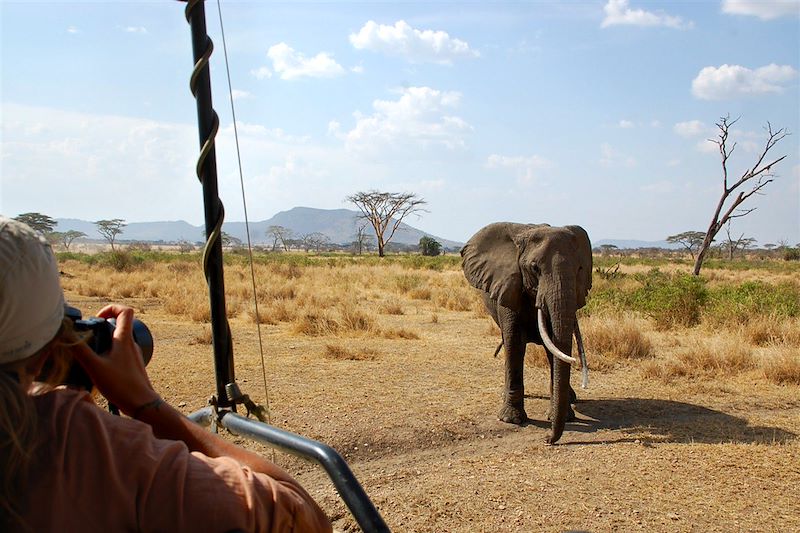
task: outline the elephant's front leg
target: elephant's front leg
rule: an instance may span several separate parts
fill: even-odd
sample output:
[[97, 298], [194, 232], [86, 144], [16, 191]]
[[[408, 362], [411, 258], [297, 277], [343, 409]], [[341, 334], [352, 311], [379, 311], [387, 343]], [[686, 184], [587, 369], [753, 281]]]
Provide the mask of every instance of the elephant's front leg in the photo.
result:
[[524, 382], [523, 375], [525, 347], [520, 326], [516, 313], [501, 307], [498, 314], [505, 353], [505, 388], [503, 405], [498, 415], [501, 421], [514, 424], [522, 424], [528, 420], [524, 407]]
[[[576, 421], [576, 416], [571, 406], [577, 402], [577, 396], [571, 385], [569, 387], [569, 407], [567, 417], [567, 421]], [[554, 372], [553, 367], [553, 355], [545, 347], [545, 351], [548, 359], [550, 371], [550, 398], [552, 401], [553, 395]], [[551, 420], [552, 414], [552, 403], [546, 413], [547, 420]]]

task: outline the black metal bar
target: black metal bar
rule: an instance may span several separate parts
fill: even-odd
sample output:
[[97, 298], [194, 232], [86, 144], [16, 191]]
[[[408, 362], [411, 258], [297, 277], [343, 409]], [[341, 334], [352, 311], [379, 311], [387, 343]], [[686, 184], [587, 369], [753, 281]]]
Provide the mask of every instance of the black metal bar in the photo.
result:
[[195, 67], [191, 81], [191, 89], [196, 101], [199, 137], [201, 152], [197, 168], [198, 176], [202, 184], [206, 234], [208, 240], [204, 254], [204, 272], [209, 288], [212, 333], [218, 405], [225, 407], [234, 405], [227, 396], [225, 386], [235, 381], [232, 344], [226, 310], [221, 237], [219, 237], [224, 216], [224, 209], [218, 194], [216, 159], [214, 141], [219, 121], [212, 104], [208, 59], [213, 49], [213, 44], [207, 33], [204, 0], [190, 0], [186, 8], [186, 16], [191, 28], [192, 44]]
[[[193, 53], [195, 64], [190, 86], [196, 100], [201, 151], [197, 166], [197, 173], [203, 187], [204, 208], [207, 242], [203, 257], [203, 266], [209, 289], [218, 406], [232, 409], [221, 411], [219, 423], [233, 432], [315, 462], [324, 468], [345, 503], [362, 529], [367, 532], [388, 532], [389, 529], [343, 458], [330, 446], [235, 414], [235, 398], [230, 398], [226, 386], [235, 384], [231, 333], [226, 314], [221, 237], [220, 238], [224, 209], [218, 193], [214, 138], [220, 123], [212, 105], [208, 60], [214, 47], [207, 33], [203, 0], [189, 0], [186, 9], [186, 17], [191, 27]], [[212, 408], [205, 408], [189, 416], [196, 422], [209, 426], [214, 419]]]
[[[345, 461], [332, 447], [314, 440], [229, 412], [222, 411], [220, 424], [234, 433], [274, 447], [280, 450], [315, 462], [324, 468], [345, 503], [364, 532], [389, 532], [388, 527]], [[189, 415], [190, 420], [202, 425], [210, 425], [214, 416], [211, 408], [207, 407]]]

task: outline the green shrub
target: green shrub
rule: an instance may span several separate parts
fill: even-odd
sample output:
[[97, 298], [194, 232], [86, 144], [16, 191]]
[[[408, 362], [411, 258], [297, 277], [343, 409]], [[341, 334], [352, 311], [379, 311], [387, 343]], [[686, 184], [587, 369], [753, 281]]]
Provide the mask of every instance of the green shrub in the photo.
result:
[[98, 265], [109, 267], [119, 272], [128, 271], [145, 262], [145, 258], [139, 254], [135, 254], [126, 250], [118, 250], [114, 251], [95, 255], [96, 261]]
[[784, 261], [800, 261], [800, 248], [788, 248], [784, 250], [783, 257]]
[[768, 316], [784, 318], [800, 316], [800, 287], [797, 283], [787, 282], [774, 285], [760, 281], [749, 281], [736, 285], [724, 285], [710, 291], [707, 314], [709, 319], [718, 323], [745, 322], [758, 316]]
[[643, 285], [631, 293], [628, 300], [630, 308], [644, 313], [652, 318], [657, 329], [669, 329], [675, 327], [690, 327], [696, 325], [700, 322], [702, 308], [708, 299], [708, 291], [702, 278], [685, 274], [676, 274], [672, 275], [664, 273], [657, 269], [653, 269], [646, 274], [639, 274], [634, 277]]
[[620, 312], [628, 308], [628, 296], [622, 288], [617, 283], [609, 282], [601, 285], [597, 283], [588, 296], [586, 305], [581, 311], [581, 313], [591, 316], [595, 314], [601, 314], [605, 312]]

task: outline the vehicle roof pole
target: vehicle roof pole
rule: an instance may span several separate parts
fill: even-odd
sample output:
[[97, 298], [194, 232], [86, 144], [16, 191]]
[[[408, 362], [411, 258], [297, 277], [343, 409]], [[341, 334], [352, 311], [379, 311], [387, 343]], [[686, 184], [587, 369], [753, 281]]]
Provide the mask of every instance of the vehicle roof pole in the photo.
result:
[[214, 140], [219, 126], [219, 119], [212, 105], [210, 77], [208, 62], [213, 49], [213, 44], [207, 33], [204, 0], [189, 0], [186, 7], [185, 14], [191, 28], [193, 54], [195, 65], [191, 76], [190, 87], [196, 101], [199, 137], [201, 151], [197, 165], [197, 176], [202, 184], [206, 235], [206, 243], [203, 253], [203, 268], [209, 290], [213, 346], [218, 406], [235, 408], [235, 404], [226, 391], [226, 385], [235, 383], [232, 342], [226, 311], [222, 252], [221, 231], [224, 214], [224, 208], [218, 194], [216, 159]]

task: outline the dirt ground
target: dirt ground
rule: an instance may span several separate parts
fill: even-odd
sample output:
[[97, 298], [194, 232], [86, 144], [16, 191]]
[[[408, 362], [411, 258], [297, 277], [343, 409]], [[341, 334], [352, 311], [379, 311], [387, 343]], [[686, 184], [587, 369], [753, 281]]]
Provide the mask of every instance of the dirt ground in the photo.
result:
[[[402, 301], [403, 315], [379, 315], [381, 326], [412, 329], [419, 339], [360, 336], [328, 338], [297, 335], [287, 324], [261, 325], [272, 424], [326, 443], [341, 452], [393, 532], [593, 531], [800, 531], [800, 387], [774, 385], [750, 372], [729, 378], [672, 383], [644, 378], [636, 361], [607, 372], [592, 372], [589, 390], [579, 390], [579, 371], [571, 378], [579, 397], [576, 423], [570, 423], [557, 446], [546, 446], [547, 370], [531, 363], [526, 366], [526, 409], [532, 421], [522, 428], [497, 421], [503, 383], [503, 358], [491, 356], [499, 339], [491, 334], [489, 319], [472, 312], [433, 310], [429, 301]], [[148, 369], [158, 391], [187, 414], [203, 407], [214, 390], [211, 346], [203, 341], [208, 326], [166, 314], [157, 299], [127, 299], [155, 334], [156, 350]], [[321, 468], [279, 452], [275, 460], [295, 475], [321, 504], [340, 531], [357, 531], [358, 527]], [[232, 319], [237, 379], [243, 391], [264, 405], [265, 396], [256, 325], [251, 321]], [[94, 313], [106, 300], [67, 293], [69, 301], [89, 313]], [[676, 334], [652, 334], [658, 358], [673, 349]], [[544, 358], [541, 348], [529, 346], [528, 359]], [[266, 447], [235, 439], [251, 449], [270, 454]], [[364, 357], [335, 358], [336, 349]]]

